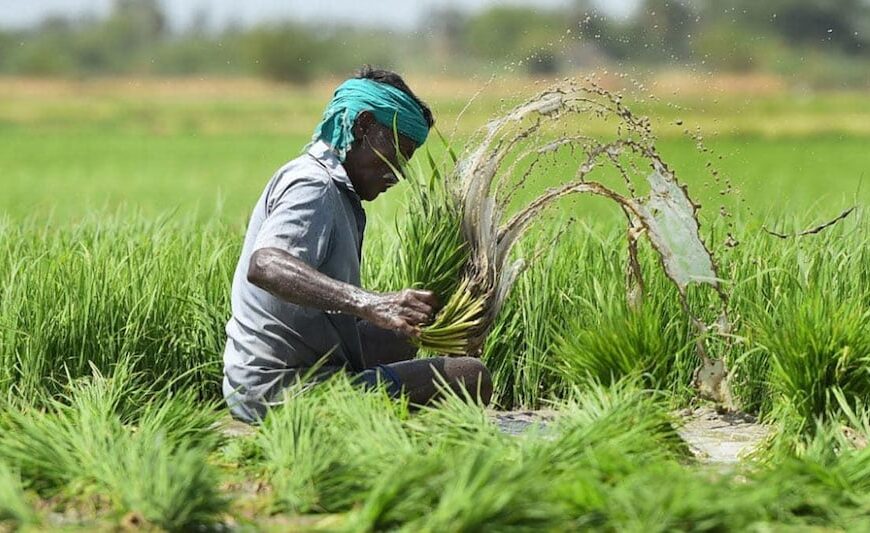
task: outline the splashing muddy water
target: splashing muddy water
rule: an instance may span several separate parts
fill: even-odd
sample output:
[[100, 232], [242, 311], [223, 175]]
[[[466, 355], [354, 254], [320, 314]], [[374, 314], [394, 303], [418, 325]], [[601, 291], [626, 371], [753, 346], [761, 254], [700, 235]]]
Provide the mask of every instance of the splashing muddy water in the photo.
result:
[[[422, 347], [450, 354], [478, 354], [510, 290], [527, 263], [524, 258], [510, 258], [514, 243], [559, 200], [570, 195], [592, 195], [612, 200], [625, 215], [629, 255], [626, 267], [629, 304], [634, 308], [642, 304], [644, 284], [637, 256], [639, 239], [645, 236], [660, 260], [664, 272], [678, 290], [683, 307], [697, 331], [696, 351], [702, 363], [696, 374], [696, 386], [703, 395], [730, 405], [725, 362], [708, 357], [704, 338], [728, 331], [727, 303], [713, 257], [699, 235], [698, 207], [690, 198], [687, 190], [658, 154], [649, 120], [632, 114], [622, 102], [622, 97], [593, 84], [564, 80], [488, 123], [473, 136], [466, 151], [449, 167], [435, 171], [446, 176], [446, 201], [454, 203], [468, 255], [461, 270], [462, 279], [431, 326], [424, 328], [419, 342]], [[715, 327], [709, 327], [690, 311], [686, 291], [691, 284], [713, 288], [721, 305]], [[510, 212], [509, 208], [518, 204], [517, 192], [543, 179], [560, 184], [537, 194], [534, 199]], [[593, 125], [596, 135], [587, 132]]]

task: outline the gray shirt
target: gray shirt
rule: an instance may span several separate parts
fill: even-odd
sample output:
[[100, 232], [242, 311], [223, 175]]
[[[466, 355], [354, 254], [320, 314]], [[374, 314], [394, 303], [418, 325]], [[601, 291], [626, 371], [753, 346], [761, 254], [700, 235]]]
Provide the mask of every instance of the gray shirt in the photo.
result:
[[251, 284], [246, 278], [250, 259], [255, 250], [272, 247], [286, 251], [331, 278], [359, 286], [361, 249], [366, 219], [360, 200], [340, 162], [327, 144], [318, 141], [304, 154], [281, 167], [272, 177], [257, 203], [251, 216], [232, 286], [232, 315], [226, 327], [227, 342], [224, 354], [225, 394], [232, 394], [247, 403], [271, 402], [303, 370], [314, 365], [325, 357], [324, 365], [359, 368], [362, 362], [360, 336], [354, 316], [330, 313], [289, 303]]

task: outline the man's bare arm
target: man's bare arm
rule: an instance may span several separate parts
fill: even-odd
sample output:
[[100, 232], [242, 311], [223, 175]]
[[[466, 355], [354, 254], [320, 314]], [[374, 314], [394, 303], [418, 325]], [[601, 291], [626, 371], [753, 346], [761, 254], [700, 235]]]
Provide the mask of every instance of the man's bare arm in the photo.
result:
[[284, 300], [298, 305], [317, 308], [329, 312], [338, 312], [359, 317], [385, 329], [397, 330], [411, 336], [418, 336], [420, 326], [430, 321], [437, 305], [437, 298], [429, 291], [409, 289], [391, 293], [374, 293], [329, 277], [297, 258], [282, 250], [275, 248], [263, 248], [254, 252], [250, 261], [247, 276], [248, 281]]

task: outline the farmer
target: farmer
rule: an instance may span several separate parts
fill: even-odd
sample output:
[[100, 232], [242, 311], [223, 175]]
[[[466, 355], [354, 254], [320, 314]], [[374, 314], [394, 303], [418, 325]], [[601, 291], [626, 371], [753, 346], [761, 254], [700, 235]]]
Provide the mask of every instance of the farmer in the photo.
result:
[[487, 404], [492, 390], [490, 373], [478, 359], [472, 357], [415, 359], [415, 349], [409, 341], [432, 318], [439, 304], [431, 291], [409, 289], [388, 293], [371, 292], [360, 288], [360, 261], [366, 217], [361, 201], [372, 201], [398, 182], [392, 168], [399, 168], [423, 144], [434, 121], [429, 107], [417, 98], [397, 73], [365, 67], [356, 78], [347, 80], [337, 88], [305, 153], [282, 166], [267, 184], [251, 215], [232, 287], [232, 315], [226, 328], [228, 338], [224, 354], [224, 395], [235, 418], [254, 424], [264, 417], [269, 406], [282, 402], [283, 390], [307, 374], [321, 380], [339, 371], [352, 373], [359, 385], [370, 388], [381, 384], [393, 397], [405, 393], [413, 404], [424, 404], [436, 397], [444, 383], [457, 392], [462, 389]]

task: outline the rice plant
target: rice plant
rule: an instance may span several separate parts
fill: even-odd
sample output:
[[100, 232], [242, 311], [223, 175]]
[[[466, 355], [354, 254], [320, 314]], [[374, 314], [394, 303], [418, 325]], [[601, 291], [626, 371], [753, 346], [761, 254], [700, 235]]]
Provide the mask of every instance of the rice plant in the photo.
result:
[[[419, 165], [411, 168], [415, 171], [403, 173], [410, 182], [406, 208], [408, 214], [397, 227], [397, 234], [402, 245], [398, 247], [398, 262], [395, 275], [405, 287], [421, 288], [433, 291], [440, 301], [446, 301], [457, 289], [463, 269], [469, 259], [469, 250], [461, 230], [461, 212], [453, 189], [447, 182], [448, 177], [442, 174], [430, 151], [427, 148], [428, 170]], [[451, 158], [455, 157], [450, 147], [445, 147]]]
[[610, 531], [736, 531], [747, 530], [763, 521], [767, 515], [766, 507], [773, 502], [760, 497], [753, 489], [727, 475], [714, 476], [713, 474], [690, 470], [678, 464], [658, 462], [629, 473], [617, 481], [601, 503], [602, 522], [606, 522]]
[[[30, 523], [26, 510], [49, 501], [58, 508], [80, 510], [83, 528], [131, 515], [159, 528], [182, 529], [215, 522], [232, 506], [228, 480], [265, 481], [266, 490], [251, 496], [257, 509], [281, 515], [327, 514], [332, 528], [413, 530], [478, 529], [484, 524], [501, 529], [736, 529], [787, 525], [844, 527], [863, 524], [866, 457], [859, 445], [867, 430], [864, 394], [867, 287], [866, 221], [859, 218], [815, 240], [782, 243], [744, 229], [736, 232], [742, 246], [722, 253], [722, 267], [734, 281], [729, 301], [739, 317], [732, 346], [718, 345], [739, 381], [738, 398], [778, 424], [780, 438], [763, 451], [763, 460], [736, 478], [697, 470], [675, 431], [669, 409], [689, 399], [695, 333], [673, 285], [652, 253], [637, 256], [646, 289], [642, 305], [634, 310], [627, 300], [625, 232], [579, 224], [532, 232], [511, 256], [535, 258], [508, 296], [482, 349], [502, 405], [549, 405], [560, 413], [558, 421], [515, 437], [502, 434], [481, 409], [455, 398], [415, 414], [385, 395], [365, 393], [342, 381], [290, 391], [291, 401], [274, 410], [229, 465], [218, 466], [221, 437], [212, 429], [223, 412], [216, 386], [221, 331], [227, 310], [224, 273], [237, 238], [219, 227], [205, 230], [172, 221], [164, 234], [142, 221], [99, 228], [86, 224], [43, 234], [24, 228], [21, 241], [1, 241], [13, 254], [0, 259], [3, 359], [10, 364], [0, 371], [0, 460], [10, 471], [8, 523]], [[391, 255], [384, 255], [380, 260], [385, 284], [404, 275]], [[687, 292], [689, 305], [700, 308], [715, 296]], [[149, 275], [130, 263], [135, 259], [168, 272]], [[89, 253], [70, 244], [81, 236]], [[51, 272], [55, 280], [48, 284], [37, 272]], [[40, 253], [57, 264], [38, 265]], [[186, 274], [170, 284], [173, 269]], [[64, 276], [85, 282], [59, 283]]]
[[816, 420], [813, 430], [798, 434], [786, 432], [776, 434], [774, 446], [766, 450], [766, 466], [753, 477], [759, 487], [777, 488], [778, 510], [788, 515], [776, 517], [784, 522], [793, 521], [815, 525], [836, 525], [847, 529], [862, 530], [870, 524], [870, 449], [867, 445], [870, 434], [870, 412], [864, 404], [854, 410], [842, 392], [834, 392], [835, 400], [848, 415], [843, 422], [831, 420]]
[[391, 401], [386, 394], [364, 394], [342, 376], [312, 388], [303, 381], [287, 390], [287, 402], [272, 412], [259, 430], [255, 441], [265, 466], [267, 479], [271, 482], [274, 507], [279, 510], [301, 512], [316, 510], [333, 512], [346, 509], [363, 491], [362, 487], [373, 481], [390, 451], [397, 453], [409, 444], [400, 424], [406, 407]]
[[36, 522], [36, 515], [24, 492], [24, 487], [19, 475], [15, 472], [4, 462], [0, 460], [0, 529], [9, 528], [13, 529]]
[[194, 393], [168, 394], [165, 388], [146, 388], [122, 361], [114, 375], [106, 377], [96, 373], [92, 379], [72, 382], [63, 398], [46, 400], [44, 411], [26, 406], [10, 406], [0, 418], [0, 460], [17, 467], [25, 483], [44, 497], [59, 497], [73, 501], [88, 499], [96, 502], [96, 515], [114, 510], [121, 514], [134, 513], [165, 529], [176, 530], [213, 521], [225, 505], [217, 490], [215, 474], [206, 457], [218, 442], [213, 429], [217, 418], [213, 405], [202, 405]]
[[5, 230], [0, 237], [0, 382], [5, 390], [14, 387], [18, 396], [37, 399], [45, 393], [58, 394], [68, 379], [91, 375], [92, 365], [104, 372], [122, 358], [133, 357], [137, 370], [148, 374], [153, 379], [175, 379], [176, 388], [195, 388], [205, 396], [219, 396], [220, 368], [216, 356], [221, 353], [225, 340], [220, 323], [226, 320], [230, 281], [238, 240], [224, 228], [197, 226], [190, 221], [163, 219], [151, 221], [135, 216], [133, 221], [119, 216], [89, 220], [70, 228], [50, 231], [26, 224]]
[[207, 450], [188, 442], [172, 440], [157, 424], [141, 425], [136, 433], [126, 433], [112, 443], [101, 463], [100, 482], [110, 494], [114, 504], [121, 514], [136, 514], [148, 522], [168, 531], [183, 531], [195, 526], [201, 526], [214, 523], [226, 508], [226, 499], [220, 494], [218, 474], [208, 462]]
[[640, 458], [684, 460], [690, 457], [689, 452], [676, 430], [676, 422], [668, 412], [662, 394], [642, 389], [634, 378], [627, 378], [609, 387], [601, 384], [575, 388], [557, 408], [561, 415], [554, 425], [554, 431], [558, 436], [544, 444], [551, 459], [571, 458], [578, 454], [585, 454], [592, 450], [603, 453], [617, 452]]
[[[863, 164], [861, 135], [776, 139], [719, 137], [720, 153], [741, 153], [731, 171], [745, 177], [748, 205], [768, 210], [777, 159], [794, 193], [760, 216], [741, 210], [732, 218], [715, 213], [720, 191], [700, 187], [707, 177], [679, 171], [709, 205], [697, 212], [655, 149], [657, 145], [676, 162], [698, 154], [705, 164], [715, 154], [693, 153], [695, 142], [668, 136], [654, 144], [649, 122], [628, 112], [618, 95], [569, 89], [542, 94], [529, 108], [521, 105], [469, 137], [459, 155], [437, 146], [408, 173], [407, 214], [398, 220], [396, 235], [367, 231], [363, 286], [376, 291], [413, 286], [436, 291], [446, 308], [422, 334], [422, 347], [447, 353], [478, 352], [493, 373], [499, 408], [548, 406], [558, 413], [556, 420], [514, 436], [502, 433], [487, 412], [456, 397], [414, 413], [382, 393], [363, 393], [341, 378], [314, 388], [297, 387], [253, 435], [228, 442], [214, 428], [225, 413], [218, 385], [231, 278], [241, 240], [241, 210], [226, 209], [216, 216], [229, 226], [185, 216], [95, 212], [84, 221], [0, 219], [0, 530], [57, 528], [114, 529], [129, 522], [167, 530], [223, 529], [226, 514], [256, 522], [251, 529], [403, 530], [407, 531], [514, 530], [689, 531], [870, 530], [867, 393], [870, 284], [870, 236], [864, 207], [818, 234], [780, 239], [760, 231], [762, 225], [789, 236], [840, 210], [838, 193], [851, 194]], [[726, 472], [695, 463], [675, 430], [674, 407], [693, 403], [693, 371], [702, 360], [699, 339], [707, 356], [727, 361], [730, 385], [741, 408], [774, 425], [777, 434], [749, 462]], [[77, 189], [112, 190], [114, 164], [99, 165], [97, 179], [76, 180]], [[722, 296], [708, 285], [727, 293], [731, 328], [697, 328], [718, 318]], [[14, 182], [9, 217], [33, 211], [33, 198], [15, 199]], [[814, 194], [823, 199], [807, 215], [782, 216]], [[567, 203], [567, 195], [596, 195], [601, 210]], [[28, 159], [9, 161], [24, 181], [32, 179]], [[837, 184], [824, 166], [829, 158], [842, 159]], [[164, 209], [161, 199], [151, 191], [142, 208]], [[51, 143], [68, 153], [71, 139], [58, 135]], [[18, 143], [7, 154], [40, 146], [45, 143]], [[127, 140], [132, 154], [140, 149], [140, 135]], [[148, 190], [154, 189], [148, 172], [137, 175]], [[676, 254], [663, 262], [657, 253], [666, 248]], [[101, 149], [103, 163], [118, 157]], [[74, 202], [58, 210], [81, 212]], [[707, 263], [706, 245], [718, 261]]]
[[[542, 252], [531, 245], [519, 244], [517, 251], [519, 256], [538, 254], [538, 259], [532, 262], [520, 278], [497, 318], [483, 348], [482, 359], [491, 373], [494, 384], [494, 403], [506, 407], [539, 407], [546, 398], [562, 396], [560, 388], [564, 382], [559, 372], [556, 334], [561, 323], [581, 313], [580, 304], [583, 300], [586, 276], [578, 264], [599, 265], [598, 248], [585, 238], [587, 231], [577, 231], [561, 242], [557, 252]], [[550, 242], [555, 236], [546, 231], [540, 231], [541, 242]]]
[[417, 531], [472, 530], [487, 526], [503, 529], [558, 528], [570, 525], [569, 504], [557, 495], [588, 475], [597, 485], [619, 472], [633, 470], [648, 462], [677, 460], [687, 455], [662, 405], [655, 396], [626, 383], [612, 389], [601, 386], [581, 392], [563, 406], [564, 419], [544, 436], [534, 432], [521, 439], [502, 434], [477, 406], [448, 395], [445, 401], [410, 418], [404, 408], [390, 403], [386, 394], [362, 392], [340, 377], [322, 385], [294, 388], [287, 403], [270, 414], [256, 437], [276, 511], [291, 512], [347, 513], [341, 521], [347, 529], [365, 530], [403, 527]]
[[770, 363], [769, 385], [772, 393], [773, 408], [777, 417], [797, 417], [796, 422], [811, 431], [817, 418], [840, 418], [837, 413], [842, 411], [832, 394], [840, 390], [850, 405], [870, 402], [870, 311], [851, 302], [834, 302], [828, 295], [810, 294], [803, 299], [782, 302], [774, 315], [759, 332], [758, 341], [767, 350]]
[[[629, 309], [624, 301], [600, 298], [601, 306], [583, 310], [572, 317], [560, 328], [557, 363], [569, 382], [580, 384], [591, 382], [612, 383], [628, 377], [641, 377], [649, 388], [678, 391], [681, 385], [688, 386], [696, 361], [692, 353], [692, 339], [687, 333], [687, 322], [678, 305], [667, 305], [665, 298], [657, 299], [636, 310]], [[616, 292], [613, 287], [609, 287], [609, 292]]]

